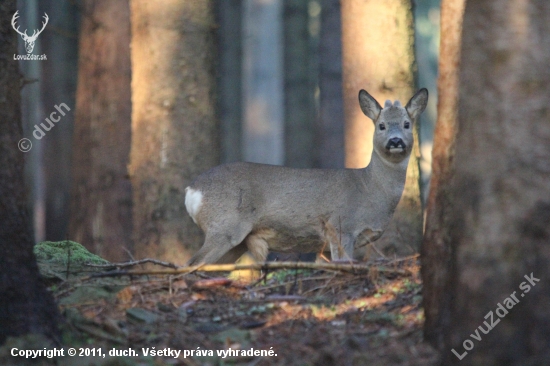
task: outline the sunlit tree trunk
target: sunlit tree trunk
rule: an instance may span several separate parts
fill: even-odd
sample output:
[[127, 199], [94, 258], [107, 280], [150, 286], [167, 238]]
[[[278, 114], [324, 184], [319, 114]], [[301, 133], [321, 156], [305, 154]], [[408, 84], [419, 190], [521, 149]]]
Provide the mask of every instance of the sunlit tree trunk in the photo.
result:
[[451, 185], [449, 219], [447, 226], [451, 246], [449, 269], [442, 304], [449, 307], [442, 311], [444, 328], [443, 365], [550, 365], [550, 159], [550, 67], [550, 2], [543, 0], [510, 1], [500, 0], [467, 1], [464, 15], [458, 111], [458, 129], [454, 159], [454, 174]]
[[[362, 113], [358, 103], [358, 93], [360, 89], [365, 89], [383, 104], [386, 99], [400, 100], [404, 105], [415, 92], [414, 77], [415, 64], [414, 53], [414, 38], [412, 5], [410, 0], [342, 0], [343, 84], [345, 117], [346, 121], [345, 139], [346, 167], [353, 168], [363, 168], [369, 163], [371, 154], [374, 128], [373, 122]], [[378, 248], [399, 254], [411, 253], [419, 249], [422, 236], [422, 212], [419, 183], [420, 179], [419, 166], [418, 124], [414, 126], [415, 144], [410, 160], [404, 192], [393, 218], [383, 236], [375, 243]]]
[[131, 0], [132, 48], [132, 142], [130, 172], [133, 190], [135, 257], [153, 257], [183, 264], [203, 243], [203, 236], [184, 208], [185, 189], [198, 174], [219, 163], [218, 122], [215, 113], [215, 98], [214, 94], [215, 78], [214, 65], [216, 59], [214, 37], [216, 26], [214, 19], [214, 1], [209, 0], [195, 1], [168, 0], [160, 2], [152, 2], [145, 0]]
[[83, 11], [79, 50], [79, 62], [76, 113], [73, 144], [71, 221], [69, 227], [69, 238], [81, 243], [93, 252], [111, 261], [127, 260], [132, 249], [131, 232], [132, 225], [131, 206], [131, 187], [127, 171], [129, 157], [131, 134], [131, 94], [130, 85], [131, 79], [129, 42], [130, 36], [129, 4], [127, 0], [112, 1], [106, 0], [88, 0], [83, 2]]
[[442, 307], [442, 302], [445, 298], [443, 292], [449, 264], [450, 252], [449, 234], [447, 225], [449, 216], [453, 210], [450, 204], [450, 185], [457, 127], [458, 79], [463, 15], [465, 0], [443, 0], [441, 4], [441, 26], [438, 89], [438, 118], [434, 133], [432, 159], [432, 173], [430, 183], [430, 189], [427, 202], [426, 227], [421, 251], [422, 265], [421, 271], [424, 285], [423, 296], [423, 303], [425, 311], [425, 338], [440, 349], [442, 345], [442, 320], [440, 310], [448, 309], [448, 304]]
[[[20, 93], [21, 77], [17, 61], [13, 60], [13, 55], [17, 53], [17, 33], [13, 32], [10, 22], [16, 10], [16, 0], [7, 0], [0, 3], [0, 345], [4, 343], [7, 337], [33, 333], [41, 333], [54, 339], [58, 333], [56, 325], [59, 318], [56, 306], [50, 293], [48, 293], [40, 279], [33, 248], [31, 221], [27, 211], [23, 171], [24, 161], [24, 153], [18, 149], [18, 143], [23, 136], [21, 122], [21, 100]], [[29, 146], [27, 142], [19, 147]]]

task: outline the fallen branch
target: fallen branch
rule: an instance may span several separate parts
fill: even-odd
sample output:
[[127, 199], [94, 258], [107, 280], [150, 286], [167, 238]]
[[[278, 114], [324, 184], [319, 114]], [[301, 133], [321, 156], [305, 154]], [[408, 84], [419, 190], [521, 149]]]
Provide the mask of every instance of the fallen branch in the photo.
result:
[[403, 275], [411, 275], [412, 273], [406, 269], [395, 269], [382, 266], [365, 265], [345, 263], [321, 263], [299, 262], [267, 262], [265, 263], [243, 264], [207, 264], [189, 267], [178, 267], [171, 270], [135, 270], [131, 271], [125, 270], [119, 270], [93, 274], [89, 277], [105, 277], [151, 275], [169, 275], [184, 274], [194, 272], [228, 272], [240, 270], [263, 270], [288, 269], [307, 269], [329, 271], [337, 271], [355, 273], [360, 273], [369, 272], [374, 266], [378, 272], [383, 273]]
[[122, 268], [134, 266], [146, 263], [150, 263], [162, 266], [176, 269], [180, 268], [180, 267], [170, 262], [166, 262], [154, 259], [148, 258], [144, 259], [120, 263], [98, 264], [85, 264], [86, 266], [100, 268]]

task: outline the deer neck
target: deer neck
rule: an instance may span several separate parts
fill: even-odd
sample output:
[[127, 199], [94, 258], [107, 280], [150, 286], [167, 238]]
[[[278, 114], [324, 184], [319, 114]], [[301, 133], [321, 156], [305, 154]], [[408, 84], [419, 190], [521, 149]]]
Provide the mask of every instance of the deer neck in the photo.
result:
[[403, 161], [396, 163], [391, 162], [381, 157], [376, 150], [373, 150], [370, 163], [366, 168], [361, 169], [362, 179], [368, 191], [372, 191], [373, 187], [378, 187], [379, 190], [386, 193], [386, 196], [391, 197], [396, 196], [398, 201], [403, 191], [405, 185], [407, 169], [410, 155], [406, 157]]

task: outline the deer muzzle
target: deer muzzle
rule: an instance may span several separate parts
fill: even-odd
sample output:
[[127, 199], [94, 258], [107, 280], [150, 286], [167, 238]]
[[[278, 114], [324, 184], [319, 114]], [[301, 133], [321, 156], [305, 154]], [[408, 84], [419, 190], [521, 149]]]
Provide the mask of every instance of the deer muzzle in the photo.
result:
[[404, 142], [401, 138], [395, 137], [390, 139], [386, 145], [386, 149], [390, 151], [392, 153], [399, 153], [403, 152], [406, 148], [406, 146]]

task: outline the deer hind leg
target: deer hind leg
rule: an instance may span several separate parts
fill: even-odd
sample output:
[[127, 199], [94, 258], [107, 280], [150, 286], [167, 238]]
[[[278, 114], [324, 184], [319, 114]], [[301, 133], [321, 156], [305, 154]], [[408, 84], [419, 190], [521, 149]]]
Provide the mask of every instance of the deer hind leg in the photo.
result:
[[275, 236], [275, 232], [271, 230], [266, 229], [264, 230], [260, 230], [256, 232], [250, 234], [246, 237], [245, 242], [248, 249], [256, 261], [263, 262], [266, 260], [269, 251], [268, 240]]
[[206, 235], [204, 244], [187, 263], [187, 265], [196, 265], [202, 263], [215, 263], [222, 259], [226, 262], [231, 257], [233, 257], [240, 252], [245, 253], [242, 249], [243, 246], [239, 246], [250, 232], [250, 228], [246, 225], [235, 225], [233, 230], [218, 230], [214, 229], [206, 230]]

